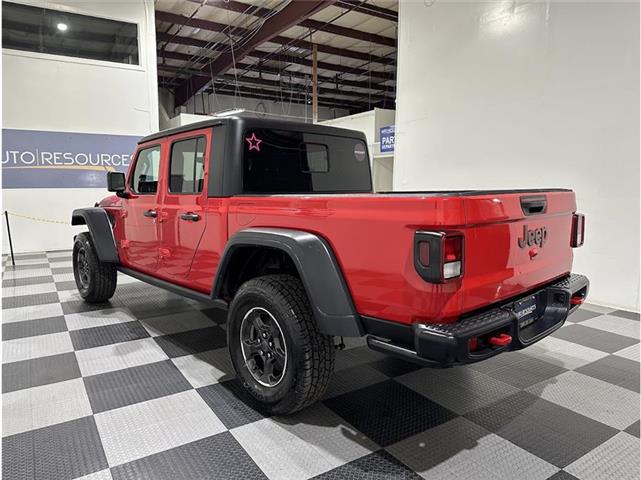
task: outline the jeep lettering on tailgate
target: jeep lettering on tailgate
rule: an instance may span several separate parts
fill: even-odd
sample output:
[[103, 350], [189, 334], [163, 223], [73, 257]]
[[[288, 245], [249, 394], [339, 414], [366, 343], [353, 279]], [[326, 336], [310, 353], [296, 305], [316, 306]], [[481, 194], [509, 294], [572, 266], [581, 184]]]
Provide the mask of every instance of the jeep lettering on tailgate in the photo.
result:
[[537, 245], [542, 248], [544, 244], [547, 239], [547, 229], [545, 226], [531, 230], [528, 229], [527, 225], [523, 225], [523, 238], [518, 238], [518, 244], [520, 248], [524, 248], [527, 246], [532, 246]]

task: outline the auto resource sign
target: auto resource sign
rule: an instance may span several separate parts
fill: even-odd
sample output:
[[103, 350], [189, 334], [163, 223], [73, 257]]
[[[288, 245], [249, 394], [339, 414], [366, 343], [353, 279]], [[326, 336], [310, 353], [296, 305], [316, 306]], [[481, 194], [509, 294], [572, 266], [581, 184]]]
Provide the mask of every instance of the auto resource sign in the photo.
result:
[[395, 126], [388, 126], [380, 128], [380, 150], [382, 153], [389, 152], [394, 152], [395, 142]]
[[131, 161], [132, 154], [140, 137], [136, 136], [40, 131], [8, 129], [2, 129], [2, 187], [10, 189], [23, 188], [93, 188], [106, 186], [106, 171], [126, 171]]

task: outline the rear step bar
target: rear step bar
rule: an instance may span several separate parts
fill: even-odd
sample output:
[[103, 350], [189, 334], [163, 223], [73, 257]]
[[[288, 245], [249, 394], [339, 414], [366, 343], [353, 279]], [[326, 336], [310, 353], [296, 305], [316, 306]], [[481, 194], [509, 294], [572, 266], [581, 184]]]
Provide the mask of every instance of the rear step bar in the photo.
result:
[[[453, 324], [413, 324], [406, 338], [408, 343], [396, 342], [371, 333], [367, 338], [367, 343], [370, 348], [427, 366], [443, 367], [480, 361], [505, 351], [522, 349], [538, 341], [561, 327], [570, 313], [577, 309], [587, 296], [589, 281], [584, 275], [572, 274], [537, 291], [515, 299], [504, 305], [473, 315], [468, 316]], [[524, 299], [536, 301], [538, 313], [534, 320], [526, 323], [516, 315], [517, 305], [522, 304]]]

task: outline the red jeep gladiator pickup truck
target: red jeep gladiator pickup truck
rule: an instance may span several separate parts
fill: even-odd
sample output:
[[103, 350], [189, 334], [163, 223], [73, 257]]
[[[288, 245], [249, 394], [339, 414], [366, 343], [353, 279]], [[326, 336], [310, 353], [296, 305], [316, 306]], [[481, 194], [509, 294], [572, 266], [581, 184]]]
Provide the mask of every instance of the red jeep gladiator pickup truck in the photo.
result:
[[141, 139], [128, 173], [108, 172], [108, 190], [115, 193], [93, 207], [73, 211], [72, 225], [86, 224], [89, 231], [75, 236], [73, 259], [75, 279], [81, 295], [88, 302], [104, 302], [114, 294], [118, 271], [185, 296], [227, 309], [227, 342], [234, 367], [246, 391], [273, 413], [292, 413], [319, 399], [327, 385], [334, 365], [335, 337], [366, 336], [370, 348], [435, 367], [481, 361], [503, 352], [524, 348], [555, 331], [586, 298], [589, 283], [586, 277], [571, 273], [574, 248], [583, 244], [584, 216], [577, 213], [574, 192], [561, 189], [531, 190], [373, 193], [365, 136], [358, 132], [324, 126], [271, 120], [229, 117], [217, 118], [160, 132]]

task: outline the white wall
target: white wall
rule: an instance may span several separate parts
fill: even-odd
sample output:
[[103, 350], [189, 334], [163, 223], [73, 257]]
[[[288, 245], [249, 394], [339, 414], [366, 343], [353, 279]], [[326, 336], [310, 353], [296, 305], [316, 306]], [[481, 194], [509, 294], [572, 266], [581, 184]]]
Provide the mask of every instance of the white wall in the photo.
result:
[[[134, 135], [142, 136], [158, 129], [158, 105], [156, 71], [156, 53], [154, 9], [152, 0], [105, 1], [86, 1], [62, 0], [58, 2], [46, 2], [46, 7], [71, 12], [139, 23], [140, 65], [136, 66], [3, 49], [2, 54], [3, 66], [2, 83], [3, 105], [3, 128], [50, 131]], [[3, 189], [3, 209], [30, 216], [70, 222], [72, 209], [92, 205], [107, 194], [106, 189]], [[43, 223], [12, 217], [11, 227], [15, 251], [29, 251], [67, 249], [72, 246], [72, 235], [82, 227], [58, 224]], [[7, 236], [3, 231], [3, 252], [8, 252]], [[24, 1], [41, 7], [44, 2]]]
[[575, 252], [575, 270], [591, 277], [591, 302], [639, 310], [639, 3], [482, 2], [474, 3], [401, 1], [400, 5], [398, 86], [394, 186], [398, 190], [433, 189], [570, 187], [576, 191], [579, 210], [587, 215], [586, 245]]

